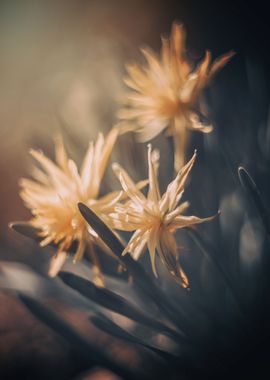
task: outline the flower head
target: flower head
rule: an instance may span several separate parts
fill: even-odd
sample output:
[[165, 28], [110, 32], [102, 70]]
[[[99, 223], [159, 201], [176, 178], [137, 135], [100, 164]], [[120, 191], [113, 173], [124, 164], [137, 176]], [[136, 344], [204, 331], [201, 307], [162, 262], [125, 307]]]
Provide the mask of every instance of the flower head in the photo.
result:
[[74, 257], [75, 261], [79, 260], [84, 253], [86, 242], [89, 238], [98, 242], [98, 236], [87, 225], [80, 213], [77, 206], [78, 202], [83, 202], [89, 206], [110, 226], [109, 214], [113, 209], [114, 205], [120, 198], [121, 192], [112, 192], [99, 198], [100, 185], [112, 151], [119, 132], [114, 127], [105, 139], [100, 132], [95, 143], [91, 141], [83, 161], [80, 173], [74, 161], [68, 158], [61, 137], [56, 140], [55, 150], [56, 162], [52, 161], [39, 151], [32, 150], [31, 154], [39, 164], [42, 170], [36, 168], [33, 174], [34, 180], [24, 179], [20, 182], [22, 189], [20, 194], [26, 205], [31, 211], [33, 215], [30, 224], [40, 230], [39, 234], [42, 239], [41, 247], [53, 243], [58, 246], [57, 255], [49, 272], [53, 275], [57, 273], [64, 261], [68, 251], [75, 240], [79, 243]]
[[185, 31], [182, 25], [174, 23], [172, 27], [171, 39], [163, 38], [160, 58], [156, 56], [154, 52], [148, 49], [141, 49], [147, 61], [147, 67], [140, 67], [135, 64], [126, 66], [130, 77], [125, 79], [125, 84], [133, 90], [126, 96], [128, 108], [120, 109], [119, 118], [136, 123], [124, 126], [122, 131], [131, 130], [139, 132], [140, 141], [149, 141], [165, 129], [174, 136], [175, 150], [175, 167], [178, 171], [184, 163], [184, 153], [187, 141], [187, 130], [201, 131], [206, 133], [212, 131], [212, 126], [202, 124], [197, 114], [194, 110], [200, 94], [214, 74], [232, 57], [233, 53], [226, 54], [217, 59], [211, 64], [211, 53], [207, 51], [204, 58], [194, 69], [185, 56]]
[[149, 187], [147, 196], [137, 189], [134, 183], [127, 173], [117, 164], [113, 165], [114, 170], [120, 181], [123, 189], [129, 199], [125, 204], [120, 205], [115, 208], [116, 212], [111, 215], [114, 221], [114, 228], [125, 231], [135, 231], [123, 253], [123, 254], [130, 253], [136, 261], [147, 247], [150, 255], [153, 272], [157, 277], [155, 262], [156, 252], [170, 272], [180, 280], [183, 286], [188, 286], [188, 280], [178, 262], [177, 247], [176, 241], [174, 235], [177, 229], [192, 227], [197, 224], [213, 219], [213, 217], [201, 218], [194, 216], [187, 216], [183, 215], [189, 206], [189, 202], [181, 202], [182, 196], [188, 176], [192, 168], [196, 158], [196, 151], [191, 159], [178, 173], [174, 180], [169, 184], [165, 192], [161, 197], [159, 188], [158, 177], [159, 155], [157, 150], [152, 151], [151, 145], [148, 145]]

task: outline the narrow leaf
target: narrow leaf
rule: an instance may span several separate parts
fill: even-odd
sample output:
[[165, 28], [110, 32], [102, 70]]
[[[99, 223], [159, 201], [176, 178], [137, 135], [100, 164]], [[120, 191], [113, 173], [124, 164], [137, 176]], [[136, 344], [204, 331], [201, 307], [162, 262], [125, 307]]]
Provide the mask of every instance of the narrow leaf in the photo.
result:
[[181, 332], [185, 331], [185, 334], [192, 334], [192, 328], [187, 316], [186, 317], [183, 310], [181, 314], [174, 306], [163, 291], [152, 278], [144, 270], [141, 265], [137, 262], [128, 254], [122, 257], [121, 255], [124, 249], [123, 245], [111, 230], [92, 210], [82, 203], [78, 203], [78, 207], [82, 215], [99, 236], [120, 259], [134, 279], [134, 285], [141, 291], [150, 298], [163, 313]]
[[36, 241], [40, 241], [41, 239], [38, 235], [39, 230], [32, 226], [28, 223], [20, 222], [13, 222], [9, 224], [9, 227], [20, 234], [32, 239]]
[[[95, 302], [99, 305], [129, 318], [144, 325], [156, 330], [160, 333], [166, 334], [167, 335], [174, 339], [180, 339], [179, 333], [176, 331], [171, 329], [151, 316], [150, 318], [146, 313], [140, 311], [138, 308], [122, 297], [105, 288], [96, 287], [98, 286], [87, 280], [68, 272], [62, 272], [58, 275], [64, 282], [66, 284], [76, 290], [81, 294], [86, 297]], [[181, 336], [182, 340], [185, 338]]]
[[111, 335], [116, 337], [127, 341], [133, 343], [138, 344], [147, 348], [161, 356], [165, 359], [170, 359], [175, 354], [162, 348], [158, 348], [129, 332], [128, 332], [108, 318], [103, 315], [99, 314], [91, 317], [90, 319], [93, 324], [100, 329], [105, 332]]
[[109, 227], [103, 222], [101, 220], [92, 210], [82, 203], [78, 203], [78, 208], [82, 215], [88, 223], [102, 239], [106, 245], [110, 248], [115, 255], [119, 256], [123, 253], [124, 247], [120, 241]]

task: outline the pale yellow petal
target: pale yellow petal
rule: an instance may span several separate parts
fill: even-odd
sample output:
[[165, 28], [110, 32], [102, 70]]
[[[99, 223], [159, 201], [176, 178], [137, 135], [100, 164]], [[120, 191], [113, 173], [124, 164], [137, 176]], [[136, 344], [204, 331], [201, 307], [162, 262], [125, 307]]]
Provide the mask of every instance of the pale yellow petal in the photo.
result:
[[64, 172], [60, 170], [58, 166], [53, 163], [53, 162], [40, 152], [35, 150], [31, 150], [30, 153], [39, 163], [48, 174], [50, 178], [50, 182], [56, 186], [58, 188], [62, 188], [64, 184], [64, 186], [66, 186], [70, 183], [70, 179], [66, 176]]
[[210, 124], [206, 125], [202, 123], [199, 119], [199, 116], [196, 114], [191, 112], [189, 115], [190, 124], [189, 122], [187, 125], [187, 127], [192, 130], [197, 131], [199, 131], [205, 133], [209, 133], [213, 131], [213, 126]]
[[93, 169], [94, 149], [94, 144], [92, 140], [89, 144], [89, 146], [83, 161], [81, 169], [81, 178], [82, 184], [84, 191], [87, 191], [88, 187], [89, 188], [91, 180], [93, 173]]
[[185, 54], [185, 45], [186, 35], [185, 30], [183, 24], [180, 24], [176, 22], [174, 22], [172, 26], [171, 39], [172, 43], [172, 47], [174, 51], [176, 56], [181, 59], [182, 59], [184, 54]]
[[69, 173], [68, 168], [68, 160], [67, 153], [64, 146], [63, 139], [61, 135], [59, 135], [55, 137], [55, 158], [56, 162], [61, 169], [66, 173], [68, 174]]
[[136, 131], [138, 134], [136, 139], [140, 142], [146, 142], [151, 140], [157, 136], [166, 128], [168, 124], [168, 120], [166, 119], [161, 119], [157, 120], [157, 119], [150, 122], [149, 122], [147, 126]]
[[148, 172], [149, 182], [148, 199], [153, 202], [156, 203], [160, 200], [160, 195], [158, 179], [159, 155], [159, 151], [156, 150], [152, 151], [152, 147], [151, 144], [148, 144]]
[[65, 262], [67, 257], [67, 253], [65, 252], [58, 252], [57, 255], [52, 258], [50, 262], [50, 266], [48, 274], [50, 277], [54, 277], [57, 276], [57, 275], [63, 266]]
[[117, 128], [112, 128], [111, 130], [106, 137], [104, 145], [102, 152], [99, 170], [99, 175], [100, 179], [102, 179], [104, 175], [104, 173], [108, 164], [108, 162], [115, 144], [119, 134], [119, 129]]
[[163, 212], [166, 210], [171, 211], [175, 208], [176, 205], [178, 200], [177, 195], [181, 193], [184, 189], [185, 184], [189, 174], [193, 166], [196, 159], [196, 150], [188, 163], [180, 170], [175, 178], [168, 186], [161, 200], [161, 206], [160, 206]]
[[84, 253], [85, 247], [85, 242], [82, 236], [78, 241], [78, 246], [74, 256], [73, 262], [75, 263], [81, 260], [82, 257]]
[[172, 227], [176, 229], [181, 228], [191, 227], [195, 225], [203, 223], [209, 221], [214, 220], [212, 219], [216, 218], [216, 215], [204, 218], [200, 218], [195, 216], [185, 216], [181, 215], [174, 218], [174, 220], [172, 224]]
[[157, 277], [158, 277], [156, 269], [156, 261], [155, 263], [156, 255], [156, 248], [158, 237], [158, 233], [159, 233], [158, 229], [154, 228], [150, 230], [148, 239], [147, 244], [149, 252], [151, 263], [152, 270], [156, 278]]
[[119, 164], [115, 163], [112, 166], [112, 167], [120, 182], [124, 191], [126, 192], [130, 199], [132, 199], [140, 209], [142, 207], [142, 203], [146, 202], [146, 199], [144, 195], [137, 189], [136, 185], [132, 180], [127, 173]]

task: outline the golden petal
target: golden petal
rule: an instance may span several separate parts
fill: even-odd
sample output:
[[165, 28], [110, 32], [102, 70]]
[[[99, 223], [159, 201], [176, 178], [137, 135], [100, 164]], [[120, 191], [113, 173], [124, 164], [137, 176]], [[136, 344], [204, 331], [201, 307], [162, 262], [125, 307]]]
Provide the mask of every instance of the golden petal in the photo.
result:
[[182, 228], [191, 227], [195, 225], [203, 223], [209, 221], [213, 220], [217, 215], [212, 216], [204, 218], [200, 218], [195, 216], [185, 216], [181, 215], [182, 216], [176, 216], [173, 223], [175, 228]]
[[192, 112], [190, 112], [189, 116], [190, 124], [188, 124], [188, 128], [192, 130], [199, 131], [205, 133], [209, 133], [213, 131], [213, 126], [210, 124], [206, 125], [200, 122], [199, 117], [198, 115]]
[[40, 152], [35, 150], [31, 150], [30, 153], [39, 163], [48, 174], [50, 178], [50, 182], [56, 186], [58, 188], [60, 188], [64, 186], [69, 186], [70, 180], [66, 174], [56, 165], [48, 158]]
[[211, 77], [225, 65], [226, 65], [229, 60], [235, 55], [235, 52], [233, 51], [231, 51], [217, 58], [213, 63], [210, 69], [210, 71], [209, 76]]
[[151, 263], [152, 270], [156, 278], [157, 277], [158, 277], [156, 269], [156, 261], [155, 263], [156, 255], [156, 249], [159, 231], [155, 228], [152, 228], [149, 233], [149, 238], [148, 236], [147, 244], [149, 252]]
[[99, 168], [98, 173], [100, 181], [101, 181], [104, 175], [104, 173], [108, 164], [108, 162], [115, 144], [119, 134], [119, 129], [117, 128], [112, 128], [111, 130], [106, 137], [101, 156]]
[[166, 191], [162, 197], [161, 202], [161, 206], [160, 206], [164, 213], [164, 210], [172, 211], [175, 207], [177, 203], [177, 195], [181, 193], [184, 189], [185, 184], [189, 174], [193, 166], [197, 156], [196, 151], [195, 151], [192, 157], [188, 163], [179, 171], [176, 177], [167, 187]]
[[172, 44], [172, 48], [173, 48], [176, 55], [178, 57], [179, 57], [181, 60], [185, 52], [185, 47], [186, 35], [185, 30], [183, 24], [180, 24], [176, 22], [174, 22], [172, 26], [171, 38]]
[[127, 173], [119, 164], [115, 163], [112, 166], [112, 167], [120, 182], [123, 188], [123, 189], [127, 194], [137, 205], [141, 206], [146, 200], [145, 196], [137, 189], [136, 185], [132, 180]]
[[89, 144], [89, 146], [83, 161], [81, 169], [81, 176], [82, 186], [85, 192], [88, 188], [92, 177], [93, 167], [94, 144], [92, 140]]
[[58, 252], [57, 255], [53, 257], [50, 263], [49, 273], [48, 271], [48, 273], [50, 277], [55, 277], [59, 272], [63, 266], [65, 262], [67, 257], [67, 253], [63, 251], [64, 252]]
[[69, 173], [68, 170], [68, 160], [67, 153], [64, 146], [63, 139], [61, 135], [57, 135], [55, 138], [55, 158], [56, 162], [61, 169], [67, 174]]
[[148, 167], [149, 173], [148, 171], [149, 182], [148, 199], [156, 203], [160, 200], [160, 193], [158, 181], [157, 175], [158, 177], [159, 156], [159, 151], [155, 150], [156, 151], [152, 151], [152, 147], [151, 144], [148, 144]]
[[156, 119], [151, 122], [147, 123], [149, 124], [143, 128], [137, 130], [138, 135], [137, 136], [137, 140], [140, 142], [146, 142], [151, 140], [157, 136], [166, 128], [168, 124], [168, 120], [166, 119]]

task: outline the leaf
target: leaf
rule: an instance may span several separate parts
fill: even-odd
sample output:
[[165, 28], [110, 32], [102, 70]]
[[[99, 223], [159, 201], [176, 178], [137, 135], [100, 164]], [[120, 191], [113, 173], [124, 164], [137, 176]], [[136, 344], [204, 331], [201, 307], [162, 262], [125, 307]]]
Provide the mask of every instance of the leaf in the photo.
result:
[[134, 281], [134, 285], [155, 304], [170, 321], [179, 329], [182, 334], [185, 330], [185, 334], [192, 334], [192, 328], [187, 316], [185, 315], [184, 311], [180, 312], [178, 308], [176, 309], [163, 291], [152, 278], [144, 270], [130, 255], [121, 256], [124, 249], [124, 247], [117, 237], [111, 230], [92, 210], [82, 203], [78, 203], [78, 207], [83, 216], [91, 227], [99, 236], [120, 259], [124, 264], [127, 269], [132, 276]]
[[9, 227], [13, 230], [22, 235], [39, 242], [41, 239], [38, 235], [39, 230], [32, 226], [31, 225], [31, 224], [23, 222], [13, 222], [9, 224]]
[[[39, 235], [40, 230], [34, 227], [29, 223], [25, 222], [11, 222], [9, 225], [10, 228], [20, 234], [35, 241], [35, 242], [39, 243], [42, 239]], [[70, 254], [71, 253], [75, 253], [77, 249], [78, 243], [77, 241], [73, 241], [69, 249]], [[54, 248], [57, 248], [57, 244], [54, 244], [52, 241], [51, 243], [47, 245]]]
[[[156, 318], [150, 317], [145, 313], [140, 311], [138, 308], [122, 297], [105, 288], [96, 287], [98, 286], [87, 280], [68, 272], [62, 272], [58, 275], [64, 282], [66, 284], [70, 286], [84, 296], [97, 303], [101, 306], [113, 311], [151, 328], [156, 330], [160, 333], [165, 334], [174, 339], [180, 339], [179, 333], [160, 322]], [[185, 338], [181, 336], [182, 340]]]
[[103, 331], [111, 335], [116, 337], [127, 341], [133, 343], [138, 344], [147, 348], [164, 358], [168, 360], [172, 358], [172, 356], [176, 356], [176, 354], [162, 348], [158, 348], [142, 339], [129, 332], [128, 332], [105, 316], [100, 314], [90, 317], [91, 322], [97, 327]]
[[107, 246], [112, 250], [116, 256], [120, 257], [124, 249], [124, 247], [120, 241], [109, 227], [103, 222], [101, 220], [92, 210], [82, 203], [78, 203], [78, 208], [82, 215], [88, 223], [102, 239]]

